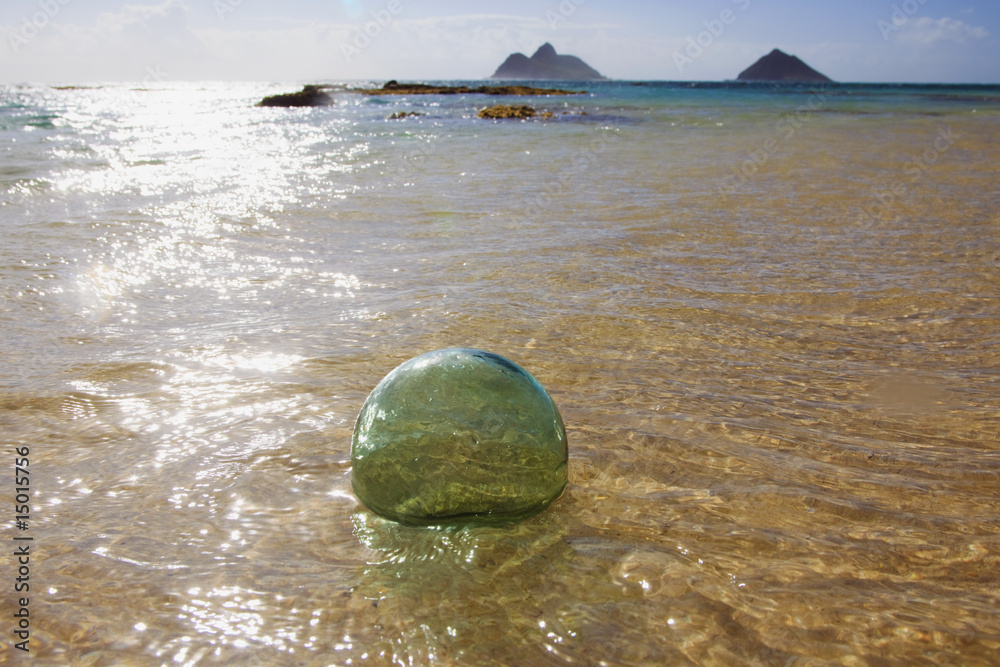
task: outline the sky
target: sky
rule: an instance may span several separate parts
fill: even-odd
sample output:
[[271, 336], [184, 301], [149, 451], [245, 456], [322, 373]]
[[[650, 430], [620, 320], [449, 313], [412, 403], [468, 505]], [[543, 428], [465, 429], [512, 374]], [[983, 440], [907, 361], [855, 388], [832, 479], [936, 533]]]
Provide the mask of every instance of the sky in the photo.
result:
[[113, 81], [186, 81], [231, 80], [283, 82], [354, 80], [487, 79], [513, 51], [530, 55], [547, 41], [560, 53], [576, 55], [610, 79], [727, 81], [775, 47], [798, 57], [838, 82], [883, 82], [1000, 83], [1000, 0], [713, 0], [694, 3], [687, 0], [559, 0], [487, 2], [448, 0], [3, 0], [0, 4], [0, 82], [78, 83]]

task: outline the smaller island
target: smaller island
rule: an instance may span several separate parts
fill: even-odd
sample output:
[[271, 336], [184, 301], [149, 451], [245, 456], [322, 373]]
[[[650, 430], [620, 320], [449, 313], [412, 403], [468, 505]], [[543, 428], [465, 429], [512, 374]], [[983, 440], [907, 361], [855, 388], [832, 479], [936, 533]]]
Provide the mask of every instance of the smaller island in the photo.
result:
[[833, 83], [831, 79], [812, 68], [797, 57], [785, 53], [778, 49], [776, 48], [738, 75], [738, 81], [794, 82], [811, 83]]
[[602, 75], [579, 58], [571, 55], [559, 55], [551, 44], [545, 42], [530, 59], [522, 53], [511, 54], [492, 76], [493, 79], [550, 80], [605, 80]]

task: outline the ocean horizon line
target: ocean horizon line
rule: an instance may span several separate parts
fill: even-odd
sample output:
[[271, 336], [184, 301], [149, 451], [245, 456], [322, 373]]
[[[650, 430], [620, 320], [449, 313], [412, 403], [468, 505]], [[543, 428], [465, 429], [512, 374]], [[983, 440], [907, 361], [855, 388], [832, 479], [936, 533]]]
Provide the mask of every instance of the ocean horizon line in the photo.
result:
[[1000, 83], [978, 82], [926, 82], [860, 81], [810, 82], [790, 81], [741, 81], [737, 79], [711, 80], [685, 80], [646, 78], [564, 79], [495, 79], [491, 77], [473, 78], [395, 77], [342, 78], [324, 78], [292, 79], [177, 79], [151, 81], [138, 79], [130, 80], [44, 81], [16, 81], [0, 82], [0, 86], [8, 87], [29, 86], [47, 86], [55, 88], [82, 88], [98, 86], [172, 84], [226, 84], [230, 85], [249, 84], [273, 85], [324, 84], [329, 82], [348, 83], [367, 83], [379, 81], [432, 82], [529, 82], [568, 83], [576, 85], [652, 84], [690, 86], [737, 86], [750, 88], [783, 86], [800, 87], [861, 87], [942, 88], [1000, 88]]

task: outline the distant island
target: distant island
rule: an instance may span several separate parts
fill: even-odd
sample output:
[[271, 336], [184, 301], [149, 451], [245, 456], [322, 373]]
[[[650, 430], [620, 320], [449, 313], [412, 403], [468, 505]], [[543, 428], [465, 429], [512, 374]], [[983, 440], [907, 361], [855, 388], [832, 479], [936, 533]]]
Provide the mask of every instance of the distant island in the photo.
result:
[[829, 83], [833, 82], [830, 78], [815, 70], [795, 56], [789, 55], [778, 49], [775, 49], [738, 75], [738, 81], [802, 82]]
[[522, 53], [514, 53], [498, 68], [491, 78], [496, 79], [559, 80], [602, 80], [606, 78], [579, 58], [571, 55], [559, 55], [550, 43], [544, 43], [530, 59]]

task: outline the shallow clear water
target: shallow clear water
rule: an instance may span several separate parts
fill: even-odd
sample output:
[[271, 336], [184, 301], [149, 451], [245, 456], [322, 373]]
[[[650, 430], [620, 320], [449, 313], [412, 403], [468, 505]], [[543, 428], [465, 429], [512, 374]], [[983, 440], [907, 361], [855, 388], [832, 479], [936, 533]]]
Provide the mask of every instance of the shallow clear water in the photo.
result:
[[[256, 109], [259, 98], [297, 86], [164, 84], [152, 89], [11, 87], [0, 90], [0, 347], [0, 423], [12, 468], [14, 447], [31, 447], [32, 511], [31, 649], [37, 664], [128, 665], [557, 664], [991, 664], [1000, 649], [1000, 98], [997, 89], [759, 88], [599, 85], [584, 97], [531, 100], [561, 114], [549, 121], [498, 123], [475, 119], [481, 97], [359, 99], [338, 93], [338, 105], [320, 110]], [[364, 510], [350, 491], [350, 429], [367, 393], [396, 364], [430, 349], [466, 346], [496, 351], [529, 369], [558, 403], [570, 438], [570, 485], [547, 511], [512, 526], [447, 531], [397, 526]], [[4, 628], [0, 662], [17, 655]], [[385, 116], [408, 109], [427, 115], [396, 121]]]

